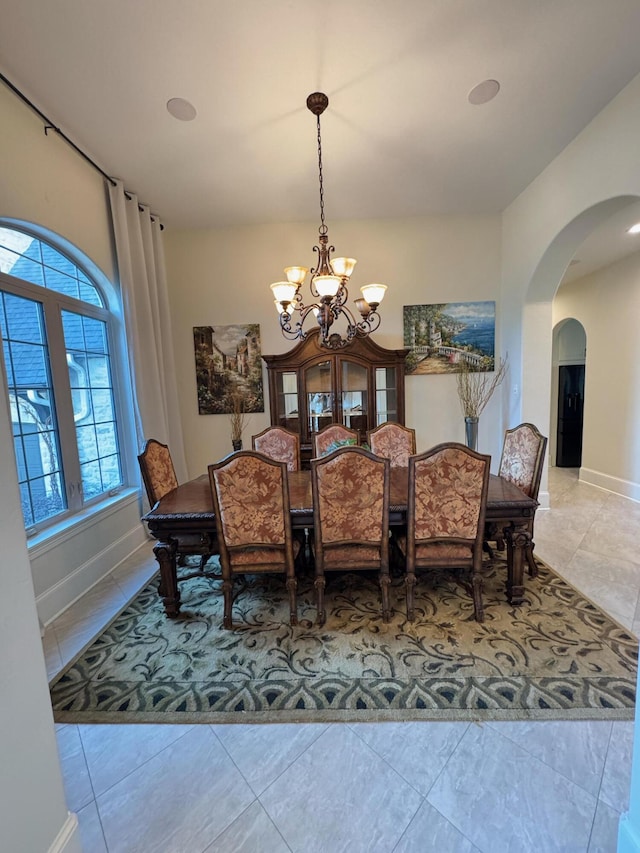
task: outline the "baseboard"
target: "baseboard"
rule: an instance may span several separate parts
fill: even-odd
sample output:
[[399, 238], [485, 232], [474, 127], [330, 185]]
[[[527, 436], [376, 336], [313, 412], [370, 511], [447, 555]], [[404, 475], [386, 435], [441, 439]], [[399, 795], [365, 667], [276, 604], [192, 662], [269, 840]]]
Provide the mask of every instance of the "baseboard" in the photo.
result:
[[549, 491], [544, 491], [540, 490], [538, 496], [539, 510], [544, 510], [550, 508], [550, 495]]
[[640, 484], [636, 483], [609, 475], [583, 467], [579, 469], [579, 480], [583, 482], [636, 501], [640, 501]]
[[78, 819], [75, 813], [69, 812], [66, 820], [53, 843], [49, 848], [48, 853], [82, 853]]
[[631, 821], [628, 813], [621, 815], [619, 823], [617, 853], [640, 853], [640, 836], [633, 825]]
[[147, 545], [149, 540], [142, 525], [138, 524], [118, 539], [111, 542], [106, 548], [94, 555], [87, 561], [73, 570], [61, 580], [36, 598], [37, 611], [41, 623], [47, 625], [142, 546]]

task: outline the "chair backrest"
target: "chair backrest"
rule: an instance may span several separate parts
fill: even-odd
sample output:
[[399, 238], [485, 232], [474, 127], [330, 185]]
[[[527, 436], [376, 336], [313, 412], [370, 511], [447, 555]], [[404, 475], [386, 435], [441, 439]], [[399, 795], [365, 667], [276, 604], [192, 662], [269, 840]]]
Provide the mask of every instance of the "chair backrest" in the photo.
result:
[[359, 435], [357, 431], [346, 427], [341, 424], [331, 424], [313, 435], [313, 448], [315, 457], [320, 457], [334, 450], [340, 445], [358, 445], [359, 441]]
[[270, 563], [279, 561], [293, 566], [293, 550], [289, 495], [286, 463], [270, 459], [255, 451], [237, 451], [218, 463], [208, 466], [209, 475], [220, 548], [221, 561], [228, 561], [233, 570], [238, 571], [242, 566], [259, 562]]
[[532, 423], [522, 423], [516, 427], [506, 430], [499, 469], [499, 475], [515, 484], [530, 497], [537, 499], [542, 472], [547, 440]]
[[151, 508], [167, 493], [178, 486], [178, 483], [171, 456], [168, 446], [154, 439], [149, 439], [146, 443], [142, 453], [138, 455], [138, 459], [143, 481]]
[[409, 456], [416, 454], [415, 430], [394, 422], [386, 422], [368, 432], [367, 442], [372, 452], [379, 456], [389, 459], [392, 467], [407, 467]]
[[277, 461], [285, 462], [289, 471], [297, 471], [300, 467], [300, 443], [298, 434], [279, 426], [273, 426], [267, 428], [258, 434], [252, 436], [252, 448], [266, 456]]
[[311, 473], [316, 541], [316, 549], [339, 544], [373, 545], [385, 549], [388, 558], [389, 498], [390, 466], [389, 460], [378, 457], [361, 447], [348, 446], [340, 448], [325, 456], [311, 460]]
[[409, 484], [407, 530], [408, 548], [425, 542], [475, 542], [475, 547], [482, 548], [491, 456], [478, 453], [459, 443], [443, 443], [422, 454], [410, 457], [408, 477]]

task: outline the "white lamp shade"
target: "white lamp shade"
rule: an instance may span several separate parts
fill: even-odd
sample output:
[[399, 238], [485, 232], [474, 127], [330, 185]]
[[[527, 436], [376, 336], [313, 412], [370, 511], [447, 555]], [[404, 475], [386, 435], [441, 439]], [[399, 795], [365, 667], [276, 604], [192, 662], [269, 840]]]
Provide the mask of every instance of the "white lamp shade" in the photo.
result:
[[271, 284], [270, 287], [276, 300], [279, 302], [289, 303], [293, 301], [297, 290], [297, 286], [289, 281], [282, 281]]
[[335, 296], [341, 285], [341, 281], [338, 276], [324, 275], [314, 277], [313, 282], [319, 295], [322, 297], [326, 296], [331, 297]]
[[288, 266], [284, 271], [288, 281], [296, 285], [301, 285], [304, 281], [308, 268], [300, 266]]
[[385, 284], [373, 283], [361, 287], [360, 289], [365, 300], [371, 305], [381, 303], [384, 297], [387, 288]]
[[357, 262], [356, 259], [350, 258], [335, 258], [331, 260], [331, 267], [336, 276], [349, 278], [352, 274], [354, 268]]

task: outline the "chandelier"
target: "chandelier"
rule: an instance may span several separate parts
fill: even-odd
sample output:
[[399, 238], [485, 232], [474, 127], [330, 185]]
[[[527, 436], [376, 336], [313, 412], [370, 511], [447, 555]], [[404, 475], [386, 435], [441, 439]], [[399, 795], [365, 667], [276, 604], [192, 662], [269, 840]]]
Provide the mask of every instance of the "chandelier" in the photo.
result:
[[[317, 132], [320, 210], [319, 244], [312, 248], [319, 255], [316, 267], [311, 269], [310, 290], [315, 302], [304, 304], [301, 288], [309, 268], [294, 265], [284, 269], [287, 280], [270, 284], [273, 293], [283, 335], [290, 340], [304, 339], [307, 335], [303, 327], [310, 314], [314, 316], [320, 328], [320, 343], [331, 350], [344, 347], [356, 336], [365, 337], [380, 326], [380, 316], [377, 311], [386, 291], [386, 286], [382, 284], [369, 284], [360, 288], [362, 296], [355, 301], [358, 319], [347, 305], [348, 293], [347, 285], [356, 263], [354, 258], [331, 258], [335, 248], [329, 244], [327, 227], [325, 221], [320, 117], [329, 104], [328, 97], [323, 93], [317, 92], [308, 96], [306, 106], [317, 118]], [[347, 326], [342, 333], [332, 329], [334, 322], [340, 320]]]

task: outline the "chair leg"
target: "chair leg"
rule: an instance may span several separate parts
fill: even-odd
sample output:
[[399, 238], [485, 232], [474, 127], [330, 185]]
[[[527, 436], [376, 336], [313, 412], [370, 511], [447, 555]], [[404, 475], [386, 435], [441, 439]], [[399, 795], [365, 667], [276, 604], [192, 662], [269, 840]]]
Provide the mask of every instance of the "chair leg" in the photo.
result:
[[233, 580], [229, 578], [225, 578], [222, 585], [223, 589], [224, 614], [223, 617], [223, 625], [225, 629], [232, 629], [232, 604], [233, 598], [232, 596]]
[[391, 581], [388, 569], [386, 571], [383, 568], [380, 573], [379, 583], [380, 583], [382, 599], [382, 616], [384, 622], [390, 622], [390, 616], [389, 587]]
[[314, 584], [316, 592], [317, 618], [316, 623], [319, 626], [324, 626], [326, 619], [326, 615], [324, 603], [325, 578], [323, 574], [316, 573]]
[[287, 577], [286, 584], [289, 595], [290, 615], [290, 625], [294, 626], [298, 624], [296, 595], [297, 587], [297, 581], [295, 577]]
[[533, 554], [534, 544], [532, 540], [526, 547], [525, 556], [527, 561], [528, 567], [528, 571], [529, 575], [533, 578], [537, 577], [538, 573], [538, 567]]
[[412, 622], [415, 620], [414, 603], [414, 589], [416, 582], [416, 577], [415, 572], [407, 572], [407, 575], [405, 579], [406, 601], [407, 611], [407, 619]]
[[484, 622], [484, 612], [482, 596], [483, 579], [480, 573], [474, 571], [472, 574], [472, 587], [474, 607], [474, 614], [477, 622]]

